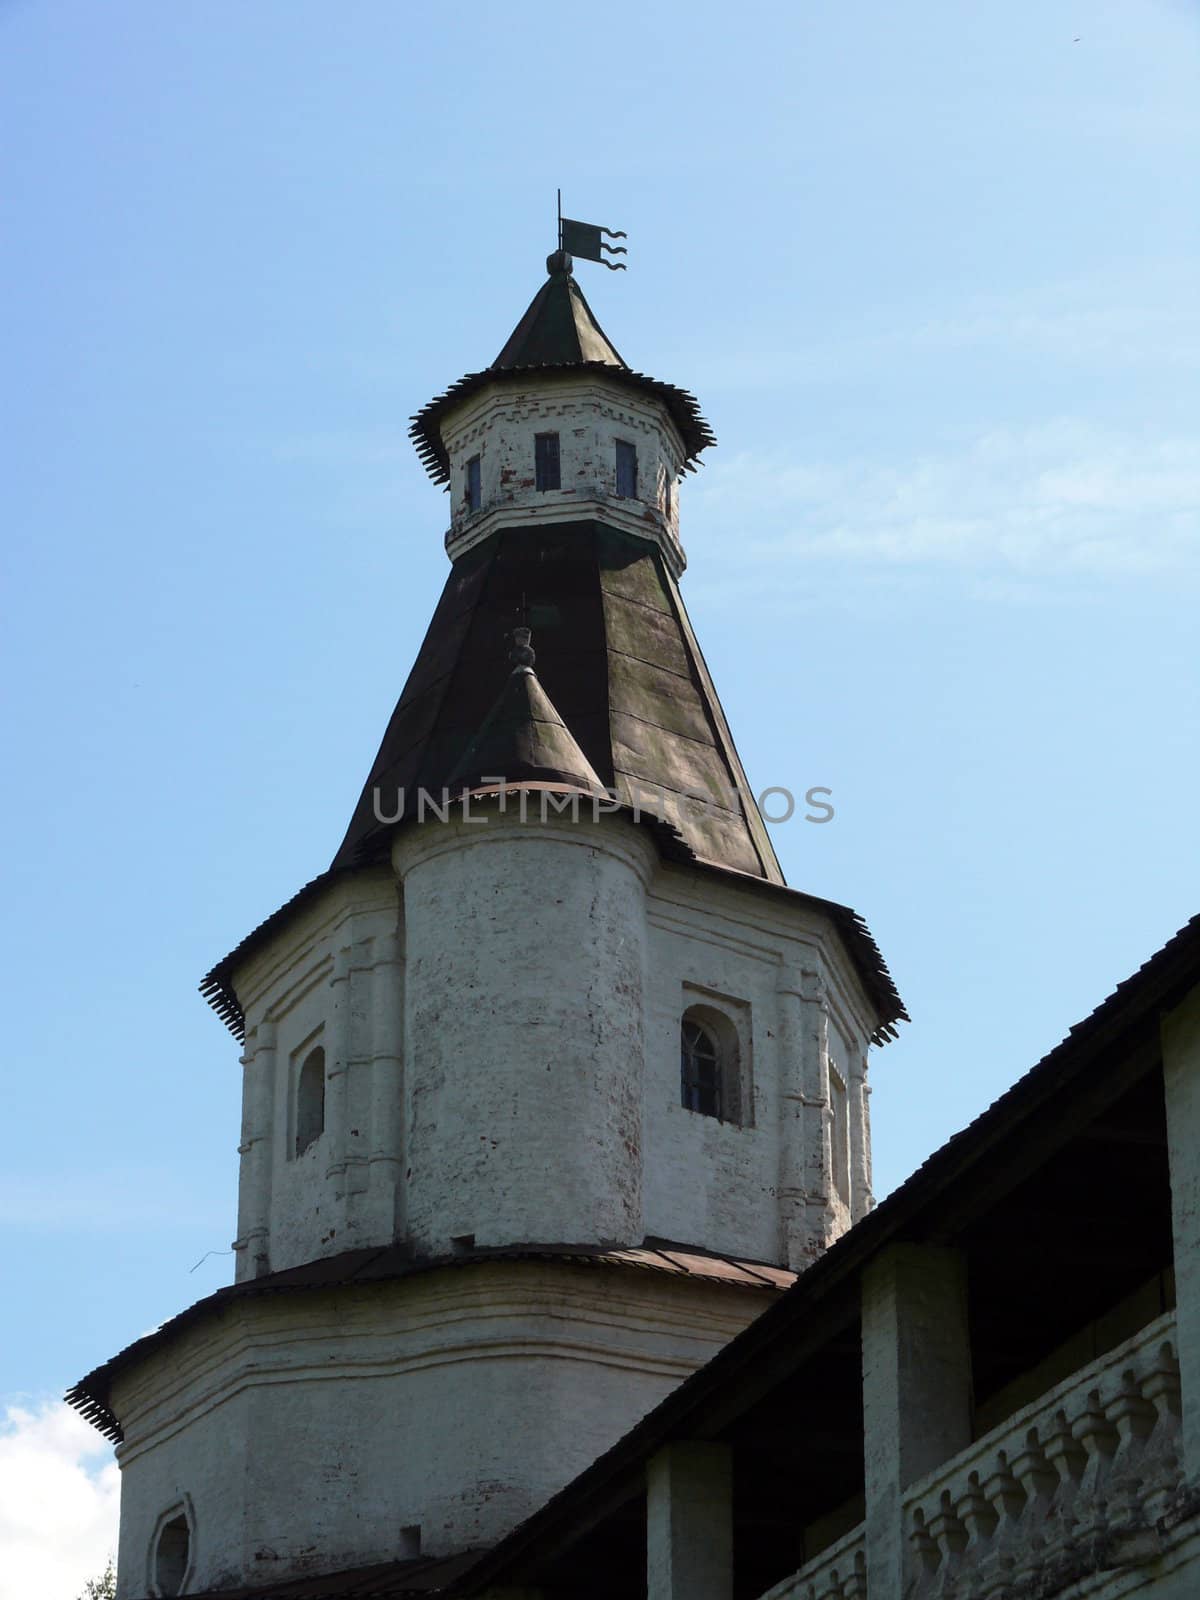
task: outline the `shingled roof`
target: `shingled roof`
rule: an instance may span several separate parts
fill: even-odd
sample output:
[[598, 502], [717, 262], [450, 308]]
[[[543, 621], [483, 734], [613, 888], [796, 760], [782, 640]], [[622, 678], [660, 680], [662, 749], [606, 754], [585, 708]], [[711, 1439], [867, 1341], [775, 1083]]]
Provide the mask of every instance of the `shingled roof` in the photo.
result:
[[602, 784], [532, 670], [535, 654], [528, 642], [530, 629], [515, 630], [519, 641], [511, 655], [517, 663], [505, 682], [501, 694], [447, 782], [452, 792], [462, 785], [472, 790], [498, 783], [540, 784], [603, 794]]
[[[508, 633], [525, 608], [536, 635], [538, 679], [592, 772], [628, 804], [644, 796], [665, 796], [685, 844], [698, 859], [778, 883], [784, 881], [678, 590], [656, 546], [595, 521], [504, 529], [460, 558], [453, 569], [332, 866], [336, 870], [381, 859], [394, 824], [381, 824], [376, 814], [406, 819], [416, 813], [418, 790], [433, 794], [464, 787], [466, 755], [493, 710]], [[681, 804], [685, 795], [713, 796], [703, 807]]]

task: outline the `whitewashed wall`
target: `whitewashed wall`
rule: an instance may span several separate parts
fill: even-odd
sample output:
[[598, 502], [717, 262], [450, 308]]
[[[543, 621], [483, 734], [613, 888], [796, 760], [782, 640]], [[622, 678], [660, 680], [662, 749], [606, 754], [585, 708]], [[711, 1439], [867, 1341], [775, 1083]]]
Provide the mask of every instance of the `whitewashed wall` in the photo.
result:
[[114, 1387], [114, 1403], [125, 1424], [119, 1565], [121, 1597], [147, 1593], [152, 1536], [161, 1513], [186, 1497], [194, 1519], [192, 1589], [269, 1581], [395, 1558], [401, 1547], [436, 1555], [487, 1544], [522, 1520], [626, 1432], [652, 1405], [725, 1343], [769, 1302], [766, 1294], [630, 1268], [494, 1262], [449, 1268], [396, 1283], [243, 1300], [210, 1322], [186, 1331]]
[[[445, 1253], [469, 1237], [479, 1246], [528, 1242], [639, 1243], [648, 1235], [801, 1268], [871, 1205], [865, 1061], [870, 1012], [860, 984], [827, 920], [800, 901], [659, 863], [648, 831], [615, 816], [591, 820], [579, 819], [426, 822], [397, 836], [394, 864], [336, 883], [237, 977], [248, 1021], [237, 1273], [240, 1280], [359, 1246], [407, 1239], [423, 1253]], [[737, 1105], [723, 1121], [680, 1104], [679, 1019], [690, 1004], [713, 1006], [733, 1019], [741, 1040]], [[327, 1059], [326, 1132], [303, 1154], [295, 1154], [297, 1068], [318, 1042]]]
[[[575, 376], [540, 373], [525, 388], [511, 381], [490, 385], [472, 396], [441, 423], [450, 465], [451, 527], [445, 542], [452, 560], [503, 526], [598, 517], [660, 545], [676, 578], [686, 565], [679, 537], [678, 483], [685, 457], [683, 442], [664, 405], [601, 374]], [[561, 489], [537, 491], [535, 477], [535, 434], [557, 431], [560, 442]], [[618, 439], [635, 445], [638, 456], [637, 498], [625, 499], [616, 495], [615, 449]], [[477, 512], [467, 509], [464, 466], [475, 455], [480, 457], [481, 503]]]
[[[848, 1180], [845, 1198], [835, 1192], [831, 1146], [828, 1041], [807, 1053], [788, 1020], [792, 992], [806, 982], [815, 994], [805, 1003], [863, 1080], [870, 1012], [859, 982], [824, 917], [796, 902], [679, 868], [659, 868], [649, 902], [651, 980], [648, 984], [646, 1092], [644, 1102], [646, 1232], [749, 1258], [801, 1268], [850, 1224], [852, 1207], [859, 1216], [870, 1208], [868, 1128], [862, 1117], [847, 1127]], [[736, 1017], [742, 1037], [740, 1120], [722, 1121], [684, 1109], [680, 1096], [679, 1031], [681, 1014], [691, 1004], [709, 1004]]]
[[[480, 1246], [521, 1242], [640, 1243], [646, 1234], [801, 1268], [871, 1205], [865, 1060], [870, 1011], [860, 984], [827, 920], [802, 902], [658, 863], [649, 832], [615, 816], [591, 820], [579, 819], [426, 822], [397, 836], [394, 864], [336, 883], [238, 976], [247, 1022], [238, 1279], [365, 1245], [408, 1239], [424, 1253], [445, 1253], [468, 1237]], [[679, 1019], [690, 1004], [710, 1005], [732, 1018], [740, 1036], [737, 1104], [724, 1121], [685, 1109], [680, 1096]], [[318, 1042], [327, 1059], [326, 1132], [302, 1154], [295, 1154], [297, 1068]]]
[[656, 859], [650, 834], [608, 817], [593, 823], [507, 821], [491, 812], [476, 823], [433, 824], [398, 835], [393, 860], [403, 882], [407, 939], [405, 1084], [407, 1233], [419, 1249], [446, 1251], [453, 1239], [471, 1235], [477, 1246], [536, 1241], [638, 1244], [643, 1236], [641, 1118], [644, 1050], [645, 888]]
[[[238, 1281], [360, 1245], [390, 1242], [395, 1236], [403, 1142], [400, 1097], [403, 985], [400, 897], [392, 874], [383, 868], [334, 883], [237, 974], [238, 991], [246, 1017], [238, 1236], [235, 1242]], [[295, 1093], [299, 1067], [309, 1050], [319, 1043], [326, 1055], [326, 1132], [301, 1155], [295, 1154]]]

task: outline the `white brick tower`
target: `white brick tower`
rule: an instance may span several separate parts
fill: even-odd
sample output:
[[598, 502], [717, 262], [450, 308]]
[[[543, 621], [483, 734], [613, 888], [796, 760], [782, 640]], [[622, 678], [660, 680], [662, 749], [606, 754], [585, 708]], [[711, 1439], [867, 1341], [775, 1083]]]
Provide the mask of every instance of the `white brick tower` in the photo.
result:
[[118, 1444], [123, 1468], [120, 1595], [217, 1593], [384, 1563], [457, 1562], [499, 1538], [595, 1458], [751, 1318], [871, 1203], [865, 1058], [903, 1011], [866, 926], [847, 908], [785, 888], [681, 599], [678, 482], [713, 439], [690, 394], [632, 371], [601, 332], [563, 254], [494, 364], [463, 379], [417, 415], [412, 434], [433, 478], [451, 487], [450, 576], [334, 862], [212, 970], [203, 990], [245, 1047], [236, 1281], [92, 1372], [71, 1396]]

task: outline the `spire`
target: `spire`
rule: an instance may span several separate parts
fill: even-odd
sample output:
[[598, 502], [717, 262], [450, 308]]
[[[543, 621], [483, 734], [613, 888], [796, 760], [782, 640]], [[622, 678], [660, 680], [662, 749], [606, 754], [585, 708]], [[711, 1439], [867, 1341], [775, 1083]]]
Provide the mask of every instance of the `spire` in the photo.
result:
[[601, 793], [604, 787], [534, 673], [535, 653], [530, 644], [531, 630], [524, 626], [513, 629], [510, 659], [514, 666], [500, 695], [448, 779], [448, 790], [479, 788], [489, 781], [503, 780], [506, 784], [545, 783]]
[[572, 272], [572, 256], [560, 250], [547, 257], [548, 279], [539, 290], [489, 370], [493, 372], [530, 367], [561, 366], [597, 362], [627, 370], [627, 366], [598, 323]]

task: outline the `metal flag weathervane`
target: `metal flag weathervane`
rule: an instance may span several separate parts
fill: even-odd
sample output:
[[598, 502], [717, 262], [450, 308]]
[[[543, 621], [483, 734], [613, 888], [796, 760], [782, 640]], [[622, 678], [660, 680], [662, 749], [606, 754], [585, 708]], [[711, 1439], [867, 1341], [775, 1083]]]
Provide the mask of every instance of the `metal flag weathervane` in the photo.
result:
[[628, 252], [624, 246], [610, 245], [600, 237], [605, 234], [611, 239], [624, 239], [628, 237], [624, 231], [615, 230], [563, 217], [561, 209], [561, 189], [558, 193], [558, 249], [569, 254], [597, 262], [612, 270], [627, 270], [625, 263], [606, 260], [603, 251], [613, 255], [624, 255]]

